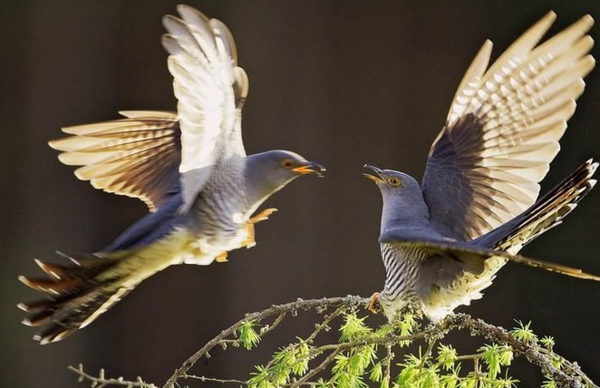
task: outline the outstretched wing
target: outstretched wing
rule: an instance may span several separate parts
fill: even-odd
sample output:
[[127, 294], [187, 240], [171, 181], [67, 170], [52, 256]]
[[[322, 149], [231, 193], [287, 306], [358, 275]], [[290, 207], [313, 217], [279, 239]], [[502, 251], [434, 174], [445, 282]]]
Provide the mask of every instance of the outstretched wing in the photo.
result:
[[248, 91], [248, 82], [246, 74], [237, 64], [236, 48], [231, 34], [225, 25], [216, 19], [209, 19], [198, 11], [188, 6], [180, 5], [177, 9], [182, 19], [169, 15], [163, 17], [163, 23], [168, 32], [162, 39], [163, 46], [169, 52], [168, 67], [174, 78], [174, 93], [178, 100], [178, 113], [181, 130], [181, 163], [179, 167], [185, 208], [189, 206], [211, 174], [212, 166], [220, 160], [234, 155], [245, 156], [241, 133], [241, 108]]
[[145, 202], [153, 213], [168, 198], [170, 193], [178, 190], [179, 180], [178, 167], [180, 163], [180, 130], [176, 114], [168, 112], [148, 111], [122, 111], [123, 119], [62, 128], [64, 132], [72, 136], [48, 142], [51, 147], [62, 152], [58, 159], [66, 165], [82, 166], [75, 171], [75, 175], [82, 180], [89, 180], [94, 187], [112, 193], [138, 198]]
[[573, 25], [537, 47], [538, 42], [554, 21], [556, 15], [551, 12], [531, 28], [509, 47], [486, 72], [492, 46], [488, 40], [482, 47], [462, 80], [450, 109], [446, 124], [432, 145], [422, 185], [425, 199], [430, 209], [432, 222], [443, 234], [462, 240], [473, 239], [512, 219], [534, 203], [539, 193], [539, 183], [549, 170], [549, 164], [559, 151], [559, 141], [567, 127], [567, 120], [574, 114], [576, 100], [582, 93], [585, 85], [582, 79], [594, 66], [594, 59], [588, 54], [593, 45], [593, 40], [585, 34], [593, 24], [591, 16], [585, 16]]

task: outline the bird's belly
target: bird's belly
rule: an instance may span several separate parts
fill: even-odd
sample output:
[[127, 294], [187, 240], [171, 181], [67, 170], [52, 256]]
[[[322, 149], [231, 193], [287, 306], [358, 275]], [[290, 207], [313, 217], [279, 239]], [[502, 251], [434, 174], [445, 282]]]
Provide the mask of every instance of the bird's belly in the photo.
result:
[[[434, 284], [430, 284], [425, 287], [421, 286], [421, 291], [419, 295], [423, 311], [429, 318], [432, 322], [437, 322], [446, 316], [452, 313], [455, 308], [462, 305], [469, 305], [471, 301], [479, 299], [483, 296], [482, 291], [491, 285], [495, 277], [497, 272], [506, 262], [505, 258], [497, 257], [491, 257], [485, 261], [485, 269], [481, 274], [477, 275], [465, 271], [460, 277], [446, 287], [441, 287]], [[426, 288], [427, 292], [422, 291]]]
[[186, 249], [177, 257], [180, 263], [200, 265], [209, 265], [220, 255], [226, 252], [242, 247], [248, 236], [248, 232], [246, 228], [241, 228], [234, 233], [218, 233], [209, 237], [193, 237], [189, 244], [186, 245]]

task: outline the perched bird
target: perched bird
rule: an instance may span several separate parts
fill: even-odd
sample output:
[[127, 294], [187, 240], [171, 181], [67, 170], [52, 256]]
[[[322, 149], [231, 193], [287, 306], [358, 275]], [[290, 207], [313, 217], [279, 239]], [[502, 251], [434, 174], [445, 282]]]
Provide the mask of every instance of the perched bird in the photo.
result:
[[539, 183], [548, 172], [550, 163], [559, 151], [559, 142], [575, 109], [575, 101], [584, 91], [583, 78], [594, 68], [594, 59], [588, 54], [594, 42], [586, 33], [594, 23], [588, 15], [542, 44], [537, 44], [556, 18], [552, 11], [521, 36], [488, 68], [492, 44], [487, 40], [476, 56], [459, 86], [444, 127], [432, 145], [421, 187], [415, 179], [404, 173], [368, 166], [375, 174], [363, 174], [376, 183], [383, 196], [380, 245], [386, 276], [384, 290], [372, 296], [370, 308], [373, 312], [378, 302], [389, 319], [409, 304], [436, 323], [456, 308], [482, 296], [482, 290], [490, 286], [498, 271], [510, 260], [575, 277], [600, 281], [599, 277], [566, 266], [517, 256], [523, 246], [558, 224], [593, 187], [596, 181], [591, 179], [598, 165], [590, 160], [584, 163], [559, 185], [538, 200]]
[[322, 175], [324, 167], [290, 151], [275, 150], [247, 156], [242, 142], [241, 111], [248, 92], [248, 79], [243, 69], [237, 66], [236, 50], [232, 36], [224, 24], [215, 19], [209, 19], [193, 8], [183, 5], [177, 7], [181, 19], [170, 15], [164, 17], [163, 23], [168, 32], [161, 40], [169, 54], [168, 67], [174, 79], [174, 93], [178, 100], [177, 113], [150, 111], [122, 111], [125, 119], [64, 128], [72, 136], [50, 142], [50, 146], [64, 152], [58, 157], [64, 164], [82, 166], [74, 172], [79, 179], [90, 180], [93, 187], [143, 200], [152, 212], [127, 230], [105, 249], [93, 254], [66, 257], [72, 261], [69, 266], [35, 261], [49, 277], [43, 278], [19, 277], [28, 287], [50, 294], [50, 298], [18, 305], [30, 315], [22, 323], [32, 326], [44, 326], [34, 338], [44, 344], [61, 340], [92, 322], [147, 278], [171, 265], [184, 263], [203, 265], [225, 260], [229, 251], [255, 245], [254, 224], [267, 218], [275, 209], [268, 209], [251, 216], [265, 200], [299, 176], [310, 174]]

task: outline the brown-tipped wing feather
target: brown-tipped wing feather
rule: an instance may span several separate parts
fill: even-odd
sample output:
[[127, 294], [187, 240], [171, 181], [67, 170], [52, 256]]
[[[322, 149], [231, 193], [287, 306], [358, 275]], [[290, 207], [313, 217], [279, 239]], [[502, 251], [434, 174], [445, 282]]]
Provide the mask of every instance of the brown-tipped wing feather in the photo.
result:
[[60, 151], [59, 160], [67, 165], [82, 166], [75, 171], [75, 175], [82, 180], [89, 180], [94, 187], [112, 193], [138, 198], [145, 202], [151, 211], [155, 211], [168, 197], [169, 193], [176, 189], [179, 183], [180, 145], [180, 132], [178, 119], [175, 113], [151, 111], [123, 111], [124, 119], [96, 123], [63, 128], [63, 132], [75, 135], [49, 142], [51, 147]]
[[531, 208], [499, 230], [503, 236], [500, 238], [493, 236], [488, 237], [486, 241], [490, 241], [490, 237], [498, 240], [493, 243], [493, 248], [510, 252], [516, 253], [524, 246], [542, 234], [561, 223], [563, 218], [567, 216], [577, 205], [580, 200], [587, 195], [596, 184], [596, 180], [591, 179], [599, 165], [590, 159], [578, 167], [575, 171], [539, 200]]
[[64, 152], [58, 158], [67, 165], [83, 166], [74, 172], [79, 179], [89, 180], [94, 187], [112, 193], [138, 198], [145, 202], [151, 211], [156, 211], [173, 190], [179, 190], [180, 180], [188, 204], [199, 191], [210, 174], [210, 166], [226, 153], [245, 155], [241, 132], [241, 111], [248, 93], [249, 85], [245, 71], [237, 65], [237, 55], [234, 41], [231, 34], [225, 25], [216, 19], [209, 19], [193, 8], [182, 5], [177, 8], [183, 20], [169, 15], [164, 18], [164, 24], [169, 33], [163, 36], [163, 45], [170, 54], [169, 68], [174, 78], [174, 93], [179, 100], [178, 113], [158, 111], [122, 111], [123, 119], [63, 128], [64, 132], [75, 136], [50, 141], [50, 147]]
[[530, 207], [537, 199], [540, 187], [538, 183], [543, 179], [559, 149], [560, 140], [575, 109], [575, 101], [583, 92], [585, 84], [582, 79], [594, 68], [594, 59], [588, 54], [594, 42], [586, 33], [593, 24], [593, 19], [588, 15], [542, 44], [535, 46], [554, 21], [556, 15], [549, 13], [516, 41], [486, 70], [491, 50], [491, 42], [486, 42], [475, 58], [459, 87], [449, 112], [446, 124], [432, 145], [422, 186], [425, 199], [430, 209], [432, 223], [447, 236], [466, 241], [478, 237], [504, 224]]
[[523, 247], [545, 232], [562, 223], [562, 219], [568, 215], [576, 206], [578, 202], [590, 192], [597, 181], [591, 178], [597, 170], [598, 164], [591, 159], [581, 165], [565, 179], [540, 199], [530, 208], [522, 214], [503, 226], [473, 241], [475, 245], [506, 252], [515, 256], [511, 257], [510, 261], [559, 273], [569, 276], [585, 279], [600, 281], [600, 277], [586, 273], [579, 269], [555, 263], [520, 256], [516, 256]]

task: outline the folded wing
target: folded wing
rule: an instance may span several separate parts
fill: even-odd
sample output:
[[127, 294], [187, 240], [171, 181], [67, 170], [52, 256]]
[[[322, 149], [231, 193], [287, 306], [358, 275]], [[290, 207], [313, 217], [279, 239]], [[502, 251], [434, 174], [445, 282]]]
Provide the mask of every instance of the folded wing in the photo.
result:
[[487, 69], [492, 46], [488, 40], [479, 52], [462, 80], [452, 104], [444, 127], [431, 147], [422, 186], [425, 199], [430, 209], [432, 222], [446, 235], [463, 240], [473, 239], [512, 219], [534, 203], [539, 193], [539, 183], [549, 170], [549, 164], [559, 151], [559, 141], [566, 129], [568, 120], [575, 111], [575, 101], [582, 93], [585, 85], [582, 79], [594, 66], [594, 59], [588, 54], [594, 42], [586, 33], [593, 24], [593, 18], [586, 16], [568, 28], [542, 44], [535, 47], [555, 19], [554, 13], [549, 13], [516, 41]]

